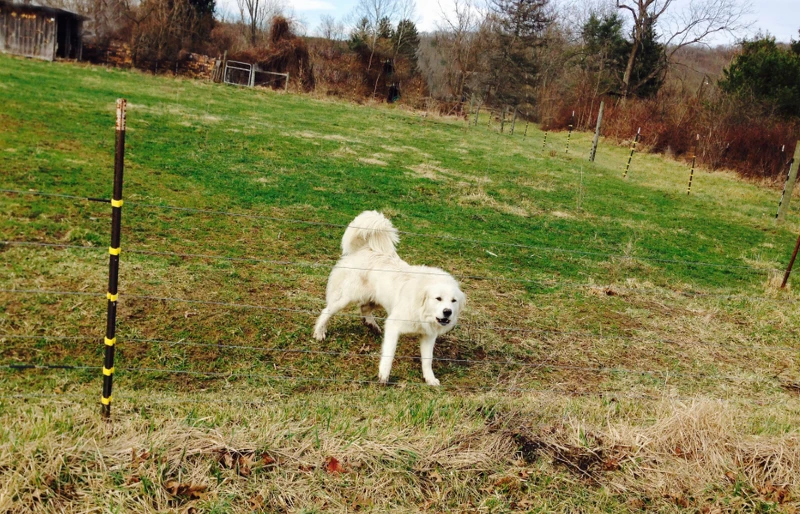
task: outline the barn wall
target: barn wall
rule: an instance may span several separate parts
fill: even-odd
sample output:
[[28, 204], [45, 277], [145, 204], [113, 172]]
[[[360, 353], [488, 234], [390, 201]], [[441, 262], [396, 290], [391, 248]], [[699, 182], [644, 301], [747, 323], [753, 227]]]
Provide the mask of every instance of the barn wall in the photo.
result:
[[57, 24], [54, 16], [38, 13], [17, 12], [3, 9], [0, 13], [0, 51], [10, 53], [52, 61], [55, 57], [56, 46]]

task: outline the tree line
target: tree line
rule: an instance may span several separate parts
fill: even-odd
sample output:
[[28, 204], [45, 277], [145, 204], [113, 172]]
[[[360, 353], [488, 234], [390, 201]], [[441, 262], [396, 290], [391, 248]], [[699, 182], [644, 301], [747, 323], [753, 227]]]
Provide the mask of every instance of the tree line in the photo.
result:
[[604, 0], [570, 5], [554, 4], [552, 0], [454, 0], [434, 31], [422, 34], [417, 28], [414, 0], [359, 0], [354, 10], [341, 20], [325, 15], [317, 27], [306, 27], [281, 0], [237, 0], [237, 12], [220, 14], [214, 0], [53, 0], [54, 6], [71, 8], [87, 15], [96, 42], [119, 40], [129, 43], [134, 65], [146, 68], [153, 62], [175, 63], [192, 51], [209, 55], [240, 55], [292, 73], [303, 88], [360, 101], [400, 101], [415, 107], [441, 105], [444, 111], [465, 115], [477, 109], [514, 109], [523, 118], [557, 130], [571, 124], [579, 128], [592, 128], [600, 101], [606, 101], [606, 135], [624, 140], [641, 128], [646, 147], [678, 156], [698, 155], [709, 167], [733, 167], [750, 177], [779, 177], [787, 160], [777, 149], [793, 142], [800, 124], [800, 42], [779, 43], [767, 34], [740, 40], [736, 46], [709, 48], [718, 34], [741, 37], [750, 7], [745, 0]]

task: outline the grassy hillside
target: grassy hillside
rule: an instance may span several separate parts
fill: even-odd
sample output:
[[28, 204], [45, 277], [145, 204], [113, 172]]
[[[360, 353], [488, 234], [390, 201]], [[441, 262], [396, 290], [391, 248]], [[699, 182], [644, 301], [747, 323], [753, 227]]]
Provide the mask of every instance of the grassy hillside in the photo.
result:
[[[779, 192], [740, 182], [730, 174], [696, 171], [691, 195], [686, 195], [687, 166], [651, 155], [635, 154], [628, 178], [621, 177], [629, 149], [602, 143], [595, 163], [587, 162], [590, 134], [573, 134], [568, 153], [565, 133], [550, 133], [542, 150], [543, 132], [518, 125], [515, 136], [456, 120], [430, 118], [387, 105], [374, 107], [77, 65], [43, 63], [0, 56], [0, 189], [107, 198], [111, 195], [115, 99], [129, 99], [117, 351], [112, 422], [99, 418], [110, 214], [108, 205], [67, 197], [0, 192], [0, 359], [0, 511], [230, 512], [417, 511], [448, 512], [573, 511], [795, 512], [800, 492], [798, 295], [775, 288], [800, 229], [800, 203], [797, 198], [784, 226], [772, 223]], [[355, 308], [333, 319], [324, 344], [311, 339], [313, 321], [324, 304], [325, 283], [346, 223], [366, 208], [382, 210], [401, 231], [400, 254], [411, 263], [439, 266], [459, 277], [469, 301], [462, 323], [436, 344], [434, 369], [444, 386], [432, 390], [422, 382], [415, 340], [401, 339], [390, 387], [375, 384], [380, 339], [361, 325]]]

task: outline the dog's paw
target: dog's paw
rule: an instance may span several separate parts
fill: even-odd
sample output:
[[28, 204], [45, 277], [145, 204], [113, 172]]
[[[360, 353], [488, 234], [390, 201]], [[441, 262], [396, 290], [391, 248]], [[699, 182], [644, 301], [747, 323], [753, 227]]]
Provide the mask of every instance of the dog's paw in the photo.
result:
[[323, 341], [325, 339], [326, 335], [326, 331], [317, 329], [318, 330], [315, 330], [313, 334], [313, 338], [319, 341]]
[[430, 379], [426, 379], [426, 383], [431, 386], [439, 386], [440, 384], [440, 382], [436, 377]]
[[374, 333], [378, 335], [382, 333], [381, 329], [377, 324], [365, 322], [364, 324]]
[[384, 376], [380, 374], [378, 376], [378, 380], [380, 384], [385, 385], [387, 385], [389, 381], [389, 375]]

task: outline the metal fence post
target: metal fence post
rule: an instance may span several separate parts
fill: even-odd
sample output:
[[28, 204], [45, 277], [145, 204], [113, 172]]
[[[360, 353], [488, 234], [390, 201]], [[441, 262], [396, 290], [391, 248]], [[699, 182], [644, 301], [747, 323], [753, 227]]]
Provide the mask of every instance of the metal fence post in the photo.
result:
[[627, 177], [627, 176], [635, 149], [637, 143], [639, 138], [641, 128], [638, 128], [634, 139], [632, 144], [630, 153], [629, 158], [627, 162], [623, 176], [623, 178]]
[[101, 410], [104, 417], [110, 416], [112, 396], [112, 385], [114, 369], [114, 359], [116, 339], [116, 316], [118, 292], [119, 257], [121, 250], [120, 244], [122, 196], [126, 118], [126, 99], [118, 99], [116, 105], [116, 132], [113, 192], [111, 201], [112, 211], [111, 242], [109, 249], [109, 276], [107, 298], [107, 323], [104, 341], [105, 349], [103, 369], [103, 381], [101, 401]]
[[693, 179], [693, 175], [696, 163], [696, 155], [697, 147], [699, 144], [699, 134], [696, 134], [696, 142], [693, 154], [692, 162], [688, 184], [687, 191], [687, 195], [690, 195], [691, 189]]
[[565, 152], [566, 154], [567, 152], [568, 154], [571, 135], [573, 129], [574, 123], [574, 116], [575, 112], [573, 109], [572, 114], [571, 122], [568, 127], [568, 135], [566, 143]]
[[795, 260], [800, 249], [800, 236], [799, 236], [796, 244], [791, 258], [784, 276], [782, 283], [780, 287], [781, 289], [785, 288], [791, 273]]

